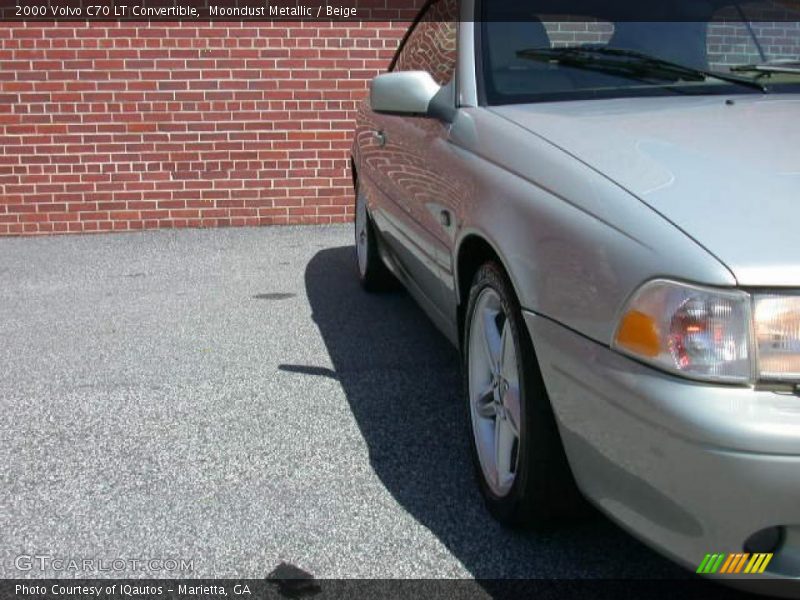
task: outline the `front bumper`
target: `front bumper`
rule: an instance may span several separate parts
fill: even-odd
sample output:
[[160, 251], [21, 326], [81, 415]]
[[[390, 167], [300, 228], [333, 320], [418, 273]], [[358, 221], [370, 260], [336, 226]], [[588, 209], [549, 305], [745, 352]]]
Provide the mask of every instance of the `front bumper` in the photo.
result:
[[742, 553], [745, 540], [762, 529], [778, 526], [785, 527], [785, 540], [761, 578], [794, 578], [790, 585], [800, 585], [800, 397], [764, 391], [691, 382], [648, 368], [545, 318], [525, 312], [525, 320], [531, 334], [570, 463], [579, 486], [603, 511], [651, 546], [694, 571], [707, 553]]

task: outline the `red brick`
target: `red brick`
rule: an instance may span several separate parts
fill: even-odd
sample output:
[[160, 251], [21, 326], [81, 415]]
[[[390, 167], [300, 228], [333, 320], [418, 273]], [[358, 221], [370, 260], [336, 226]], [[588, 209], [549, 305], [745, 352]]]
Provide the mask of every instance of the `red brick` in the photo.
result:
[[344, 222], [353, 217], [352, 186], [348, 171], [350, 138], [357, 101], [366, 94], [368, 80], [385, 68], [407, 26], [402, 23], [191, 23], [66, 23], [29, 23], [0, 30], [0, 148], [6, 150], [0, 154], [0, 236], [43, 233]]

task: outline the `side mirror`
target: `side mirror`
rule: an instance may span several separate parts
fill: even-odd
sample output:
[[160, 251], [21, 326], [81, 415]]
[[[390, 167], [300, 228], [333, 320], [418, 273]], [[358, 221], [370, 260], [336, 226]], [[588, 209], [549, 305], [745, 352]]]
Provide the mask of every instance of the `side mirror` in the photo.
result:
[[433, 79], [430, 74], [424, 71], [405, 71], [403, 72], [394, 72], [380, 75], [372, 80], [370, 100], [372, 110], [378, 113], [411, 116], [423, 116], [428, 115], [431, 102], [442, 89]]

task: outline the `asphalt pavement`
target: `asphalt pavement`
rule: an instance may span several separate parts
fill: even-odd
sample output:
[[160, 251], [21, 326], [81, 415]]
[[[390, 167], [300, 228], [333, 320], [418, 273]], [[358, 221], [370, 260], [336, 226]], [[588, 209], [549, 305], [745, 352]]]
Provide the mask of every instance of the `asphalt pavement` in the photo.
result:
[[[359, 289], [354, 269], [350, 226], [333, 226], [132, 233], [0, 240], [0, 576], [265, 577], [283, 562], [320, 578], [628, 578], [681, 577], [684, 573], [600, 516], [547, 534], [512, 532], [497, 525], [484, 510], [473, 480], [462, 413], [458, 355], [403, 291], [370, 297]], [[67, 570], [57, 559], [105, 560], [191, 560], [191, 570], [126, 566], [103, 573]], [[48, 556], [44, 569], [30, 558], [35, 555]]]

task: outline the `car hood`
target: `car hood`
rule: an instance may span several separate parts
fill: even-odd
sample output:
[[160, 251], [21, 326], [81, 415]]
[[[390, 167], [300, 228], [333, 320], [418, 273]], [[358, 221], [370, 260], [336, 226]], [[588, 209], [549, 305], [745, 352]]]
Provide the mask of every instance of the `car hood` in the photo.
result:
[[639, 98], [551, 103], [495, 107], [493, 112], [544, 138], [616, 182], [676, 225], [727, 266], [742, 286], [800, 286], [800, 97], [795, 95], [737, 96], [729, 100], [720, 96]]

